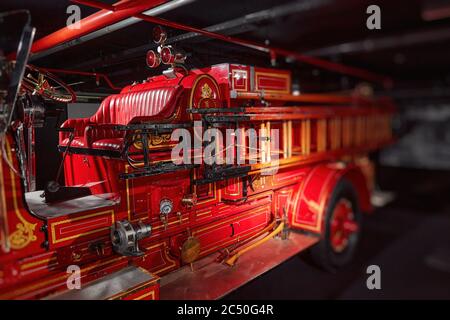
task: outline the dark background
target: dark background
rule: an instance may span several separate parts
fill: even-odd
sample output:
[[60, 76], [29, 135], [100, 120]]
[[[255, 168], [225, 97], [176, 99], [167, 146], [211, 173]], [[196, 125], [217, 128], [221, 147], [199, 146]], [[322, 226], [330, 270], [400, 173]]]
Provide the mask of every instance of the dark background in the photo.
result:
[[[376, 94], [394, 97], [399, 111], [395, 121], [396, 143], [376, 156], [378, 169], [378, 190], [391, 192], [394, 200], [365, 219], [363, 237], [355, 262], [347, 268], [335, 274], [325, 273], [310, 265], [307, 251], [231, 294], [226, 298], [269, 298], [273, 299], [326, 298], [342, 299], [351, 298], [450, 298], [450, 173], [450, 1], [438, 0], [377, 1], [355, 0], [241, 0], [237, 1], [197, 0], [163, 13], [160, 17], [202, 28], [213, 26], [221, 33], [268, 43], [280, 47], [369, 70], [393, 78], [393, 88], [384, 88], [376, 84], [371, 85]], [[31, 57], [31, 63], [37, 66], [106, 73], [115, 85], [123, 86], [162, 72], [162, 67], [152, 70], [145, 66], [145, 52], [155, 47], [151, 39], [152, 23], [139, 22], [133, 25], [74, 46], [67, 46], [54, 52], [42, 52]], [[176, 30], [168, 30], [170, 43], [188, 54], [187, 67], [194, 68], [225, 62], [270, 66], [267, 54]], [[277, 67], [291, 69], [301, 92], [326, 92], [352, 90], [361, 80], [327, 71], [302, 63], [292, 62], [279, 58]], [[66, 25], [68, 0], [1, 0], [0, 11], [12, 9], [30, 9], [38, 39]], [[44, 129], [39, 129], [37, 135], [39, 187], [53, 178], [60, 156], [56, 151], [56, 126], [72, 112], [65, 110], [58, 119], [52, 118]], [[90, 96], [80, 102], [99, 103], [104, 95], [115, 92], [102, 82], [97, 84], [92, 77], [62, 76], [63, 80], [72, 85], [79, 95]], [[382, 291], [370, 291], [365, 287], [366, 269], [371, 263], [382, 267]], [[366, 25], [366, 7], [375, 3], [381, 7], [381, 30], [367, 30]], [[98, 10], [81, 6], [83, 18]], [[15, 23], [19, 25], [24, 22], [17, 18]], [[13, 38], [15, 29], [10, 29]]]

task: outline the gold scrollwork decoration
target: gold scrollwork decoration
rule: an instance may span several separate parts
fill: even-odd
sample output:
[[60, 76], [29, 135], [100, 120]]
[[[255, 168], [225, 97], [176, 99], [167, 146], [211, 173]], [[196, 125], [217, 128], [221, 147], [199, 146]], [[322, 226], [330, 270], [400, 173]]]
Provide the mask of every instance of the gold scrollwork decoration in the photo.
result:
[[169, 134], [163, 134], [159, 135], [151, 135], [151, 137], [149, 140], [151, 144], [151, 145], [155, 146], [160, 144], [170, 142], [170, 139], [171, 135]]
[[36, 241], [37, 237], [34, 235], [34, 231], [36, 226], [36, 224], [32, 224], [24, 221], [19, 223], [16, 226], [16, 230], [9, 236], [9, 240], [11, 247], [11, 248], [16, 250], [21, 249], [25, 247], [33, 241]]
[[[16, 178], [15, 174], [10, 167], [10, 174], [12, 194], [12, 201], [14, 210], [16, 215], [20, 222], [16, 223], [16, 230], [8, 236], [9, 243], [11, 248], [17, 250], [22, 249], [29, 245], [32, 241], [36, 241], [38, 239], [34, 233], [37, 224], [29, 223], [22, 215], [21, 209], [19, 206], [19, 199], [16, 192]], [[13, 163], [13, 159], [10, 145], [8, 140], [6, 140], [6, 145], [7, 157], [11, 164]], [[2, 165], [1, 161], [0, 165]]]
[[[153, 146], [157, 146], [161, 144], [170, 142], [171, 134], [163, 134], [157, 135], [149, 134], [148, 137], [148, 147], [150, 148]], [[134, 146], [134, 147], [138, 149], [142, 149], [142, 141], [140, 135], [141, 134], [137, 134], [135, 139]]]

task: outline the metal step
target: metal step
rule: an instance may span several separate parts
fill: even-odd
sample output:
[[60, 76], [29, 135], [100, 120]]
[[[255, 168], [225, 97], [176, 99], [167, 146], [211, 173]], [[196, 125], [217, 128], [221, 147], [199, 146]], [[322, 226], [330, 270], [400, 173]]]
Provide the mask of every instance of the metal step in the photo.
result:
[[314, 236], [306, 235], [291, 231], [287, 240], [283, 240], [278, 237], [272, 239], [241, 256], [234, 266], [230, 267], [216, 261], [218, 254], [216, 253], [197, 261], [193, 265], [194, 272], [191, 270], [190, 266], [186, 266], [161, 278], [160, 297], [161, 300], [211, 300], [220, 298], [275, 267], [286, 260], [318, 242], [319, 238]]
[[145, 270], [145, 269], [133, 266], [129, 266], [92, 282], [78, 290], [69, 290], [49, 296], [44, 300], [105, 300], [114, 299], [121, 296], [125, 296], [134, 291], [138, 291], [137, 289], [145, 286], [157, 285], [159, 278]]

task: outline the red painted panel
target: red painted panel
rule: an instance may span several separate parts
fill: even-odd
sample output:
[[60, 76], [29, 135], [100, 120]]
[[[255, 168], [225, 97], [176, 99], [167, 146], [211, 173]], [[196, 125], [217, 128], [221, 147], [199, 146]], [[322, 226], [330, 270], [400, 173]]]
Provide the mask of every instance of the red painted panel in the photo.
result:
[[262, 91], [270, 93], [291, 93], [291, 75], [289, 71], [275, 70], [271, 69], [259, 68], [255, 68], [255, 91]]
[[139, 257], [133, 258], [133, 263], [145, 269], [154, 274], [159, 275], [165, 274], [179, 267], [179, 261], [171, 256], [170, 249], [170, 245], [168, 240], [164, 240], [162, 241], [156, 242], [141, 246], [145, 253], [143, 256]]
[[109, 231], [115, 220], [115, 213], [113, 208], [101, 208], [103, 209], [84, 212], [68, 216], [64, 216], [50, 220], [48, 224], [49, 231], [49, 238], [50, 246], [60, 246], [66, 244], [70, 244], [85, 236], [96, 237], [109, 234]]

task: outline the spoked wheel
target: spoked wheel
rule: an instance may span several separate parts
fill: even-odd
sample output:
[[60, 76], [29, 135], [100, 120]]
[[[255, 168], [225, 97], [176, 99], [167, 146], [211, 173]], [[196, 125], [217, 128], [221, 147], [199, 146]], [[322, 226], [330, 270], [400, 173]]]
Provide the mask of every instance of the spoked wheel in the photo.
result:
[[340, 253], [344, 251], [351, 243], [351, 239], [356, 232], [357, 232], [359, 227], [357, 222], [355, 219], [355, 214], [353, 211], [352, 204], [346, 199], [342, 197], [336, 205], [333, 211], [331, 219], [330, 232], [330, 241], [331, 247], [336, 253]]
[[314, 262], [327, 271], [335, 271], [339, 268], [349, 263], [353, 257], [359, 240], [362, 216], [359, 208], [357, 195], [351, 183], [345, 180], [341, 180], [337, 185], [330, 200], [326, 213], [325, 224], [325, 231], [322, 240], [310, 250]]
[[31, 65], [27, 65], [24, 77], [21, 85], [24, 90], [31, 94], [35, 95], [39, 95], [47, 99], [53, 100], [58, 102], [67, 103], [76, 102], [76, 96], [72, 89], [66, 84], [61, 80], [53, 74], [44, 70], [38, 68]]

